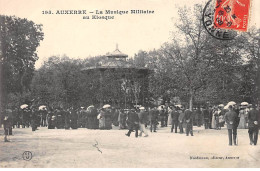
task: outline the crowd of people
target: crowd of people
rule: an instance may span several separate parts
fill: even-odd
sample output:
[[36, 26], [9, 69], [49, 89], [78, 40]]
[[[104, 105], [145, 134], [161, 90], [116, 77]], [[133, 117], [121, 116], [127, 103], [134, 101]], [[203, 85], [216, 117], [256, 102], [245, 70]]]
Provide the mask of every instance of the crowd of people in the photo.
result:
[[103, 106], [102, 108], [98, 108], [93, 105], [86, 108], [82, 107], [77, 109], [72, 107], [65, 109], [61, 107], [53, 108], [45, 106], [41, 106], [37, 108], [34, 106], [23, 105], [18, 109], [13, 110], [9, 109], [1, 112], [4, 113], [1, 123], [4, 123], [5, 133], [5, 137], [4, 141], [8, 142], [7, 135], [12, 135], [12, 128], [20, 128], [31, 127], [32, 131], [36, 131], [38, 127], [48, 127], [48, 129], [76, 129], [80, 128], [95, 129], [112, 129], [113, 126], [118, 129], [129, 129], [125, 136], [130, 136], [131, 132], [135, 132], [135, 137], [141, 136], [144, 132], [144, 137], [148, 137], [148, 129], [151, 132], [157, 132], [158, 127], [168, 127], [170, 124], [170, 132], [173, 133], [173, 132], [183, 134], [185, 129], [186, 136], [193, 135], [193, 125], [200, 127], [204, 125], [205, 129], [213, 129], [220, 130], [226, 123], [229, 137], [229, 145], [232, 145], [232, 133], [234, 145], [237, 145], [236, 128], [249, 129], [250, 145], [256, 145], [259, 126], [258, 125], [260, 118], [259, 108], [257, 106], [248, 104], [238, 105], [233, 102], [225, 106], [222, 104], [215, 106], [205, 106], [197, 107], [191, 110], [180, 105], [162, 105], [146, 108], [142, 106], [138, 106], [128, 109], [115, 108], [108, 104]]

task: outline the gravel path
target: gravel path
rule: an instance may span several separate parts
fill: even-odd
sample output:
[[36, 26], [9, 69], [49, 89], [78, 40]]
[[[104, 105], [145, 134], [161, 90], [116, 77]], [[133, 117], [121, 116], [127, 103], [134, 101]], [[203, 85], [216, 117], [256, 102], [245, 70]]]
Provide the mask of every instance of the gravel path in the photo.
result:
[[[238, 130], [239, 146], [228, 146], [227, 130], [225, 128], [221, 130], [205, 130], [201, 127], [194, 127], [194, 137], [188, 137], [183, 134], [170, 133], [170, 127], [164, 128], [160, 128], [157, 133], [150, 133], [148, 138], [143, 137], [135, 138], [133, 132], [130, 138], [125, 136], [126, 130], [116, 130], [119, 128], [113, 128], [113, 130], [89, 130], [85, 129], [71, 130], [50, 130], [40, 127], [38, 131], [33, 132], [28, 128], [14, 129], [14, 136], [11, 136], [11, 142], [4, 144], [3, 128], [0, 128], [0, 167], [41, 167], [45, 168], [54, 167], [86, 167], [91, 168], [116, 167], [142, 167], [146, 168], [153, 167], [219, 167], [260, 167], [260, 145], [254, 146], [250, 146], [247, 130]], [[28, 161], [24, 160], [22, 156], [25, 151], [32, 151], [32, 159]]]

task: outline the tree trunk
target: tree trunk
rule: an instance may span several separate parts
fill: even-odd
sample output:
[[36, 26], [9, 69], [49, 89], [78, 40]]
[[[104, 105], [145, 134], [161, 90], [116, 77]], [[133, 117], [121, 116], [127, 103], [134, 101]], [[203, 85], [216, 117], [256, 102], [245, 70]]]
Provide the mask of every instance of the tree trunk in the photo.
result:
[[27, 67], [24, 68], [26, 69], [22, 71], [21, 75], [20, 84], [21, 88], [21, 92], [20, 92], [23, 97], [24, 92], [26, 92], [26, 86], [24, 84], [24, 79], [26, 75], [27, 69]]
[[193, 90], [190, 90], [190, 94], [189, 107], [190, 111], [192, 111], [193, 107], [193, 101], [194, 95]]

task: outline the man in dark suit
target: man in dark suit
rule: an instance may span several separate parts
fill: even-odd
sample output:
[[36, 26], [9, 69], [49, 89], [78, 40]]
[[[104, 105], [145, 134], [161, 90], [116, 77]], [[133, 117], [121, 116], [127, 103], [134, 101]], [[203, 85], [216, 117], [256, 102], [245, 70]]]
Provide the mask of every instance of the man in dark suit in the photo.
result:
[[209, 129], [212, 129], [212, 120], [213, 114], [213, 110], [212, 106], [209, 106], [208, 110], [209, 112]]
[[230, 105], [228, 108], [229, 111], [226, 113], [224, 118], [226, 123], [227, 123], [228, 134], [229, 140], [229, 145], [232, 146], [232, 132], [233, 134], [233, 139], [234, 145], [237, 145], [237, 141], [236, 143], [237, 137], [237, 115], [235, 111], [233, 110], [233, 106]]
[[249, 130], [248, 130], [250, 141], [250, 145], [255, 145], [257, 144], [259, 128], [260, 113], [257, 109], [256, 111], [256, 106], [254, 105], [253, 104], [253, 108], [250, 112], [249, 110], [248, 117], [248, 126]]
[[32, 107], [31, 112], [31, 117], [30, 115], [31, 121], [31, 123], [32, 131], [36, 131], [37, 130], [38, 122], [37, 123], [38, 119], [38, 112], [40, 112], [36, 110], [35, 107]]
[[87, 112], [87, 123], [86, 125], [88, 129], [98, 129], [99, 125], [99, 122], [97, 118], [98, 114], [98, 112], [96, 108], [94, 107], [90, 108]]
[[175, 133], [177, 133], [178, 121], [179, 123], [178, 119], [180, 114], [179, 113], [176, 109], [175, 106], [171, 112], [171, 116], [172, 122], [171, 132], [173, 132], [174, 127], [175, 129]]
[[12, 111], [11, 109], [7, 109], [3, 112], [5, 112], [4, 115], [3, 121], [4, 129], [4, 134], [5, 134], [4, 138], [4, 142], [10, 142], [8, 139], [8, 135], [13, 135], [12, 132], [12, 127], [13, 123], [12, 122], [13, 118]]
[[179, 122], [179, 127], [181, 135], [183, 132], [184, 122], [184, 118], [185, 114], [184, 116], [184, 111], [181, 109], [177, 107], [177, 108], [179, 115], [178, 122], [179, 120], [178, 124]]
[[192, 137], [193, 135], [193, 123], [192, 119], [193, 121], [192, 115], [192, 111], [191, 111], [188, 109], [186, 109], [184, 113], [184, 120], [186, 123], [186, 136], [189, 136], [189, 132], [190, 133]]
[[205, 129], [209, 129], [210, 120], [209, 122], [210, 117], [210, 113], [207, 107], [205, 109], [204, 107], [202, 111], [204, 118], [204, 123]]
[[161, 123], [161, 127], [165, 127], [166, 125], [165, 120], [166, 116], [166, 112], [163, 106], [162, 106], [160, 111], [159, 109], [159, 116]]
[[70, 122], [71, 118], [70, 117], [70, 112], [68, 107], [67, 111], [66, 109], [64, 113], [65, 121], [65, 129], [68, 129], [66, 130], [70, 129], [70, 125], [71, 127]]
[[28, 127], [29, 129], [30, 122], [30, 118], [31, 112], [29, 108], [28, 107], [23, 109], [22, 110], [22, 126], [23, 124], [22, 128]]
[[139, 121], [139, 118], [137, 113], [135, 112], [137, 111], [130, 110], [128, 114], [127, 123], [128, 127], [128, 131], [129, 130], [127, 134], [124, 134], [129, 137], [130, 137], [131, 132], [134, 130], [135, 130], [135, 137], [138, 138]]
[[119, 110], [119, 114], [118, 118], [119, 124], [119, 129], [126, 129], [126, 122], [127, 114], [127, 110], [126, 109], [124, 110]]
[[65, 125], [64, 116], [64, 109], [61, 107], [59, 107], [56, 112], [57, 126], [56, 124], [57, 129], [63, 129]]
[[152, 131], [156, 132], [156, 128], [158, 117], [158, 111], [156, 107], [155, 107], [149, 111], [150, 126], [150, 130], [152, 133]]

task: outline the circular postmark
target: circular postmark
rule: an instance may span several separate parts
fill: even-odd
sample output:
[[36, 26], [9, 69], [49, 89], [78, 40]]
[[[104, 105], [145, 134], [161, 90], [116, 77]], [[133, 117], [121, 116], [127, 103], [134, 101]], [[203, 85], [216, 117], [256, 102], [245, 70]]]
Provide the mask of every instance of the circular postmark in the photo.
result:
[[203, 10], [203, 14], [202, 19], [203, 24], [207, 32], [212, 36], [217, 39], [224, 40], [231, 40], [235, 38], [237, 34], [237, 32], [233, 30], [225, 29], [218, 28], [216, 24], [215, 25], [214, 17], [216, 9], [215, 5], [216, 3], [216, 1], [214, 0], [209, 0]]
[[32, 153], [30, 151], [26, 151], [22, 154], [23, 160], [24, 160], [28, 161], [32, 159]]

